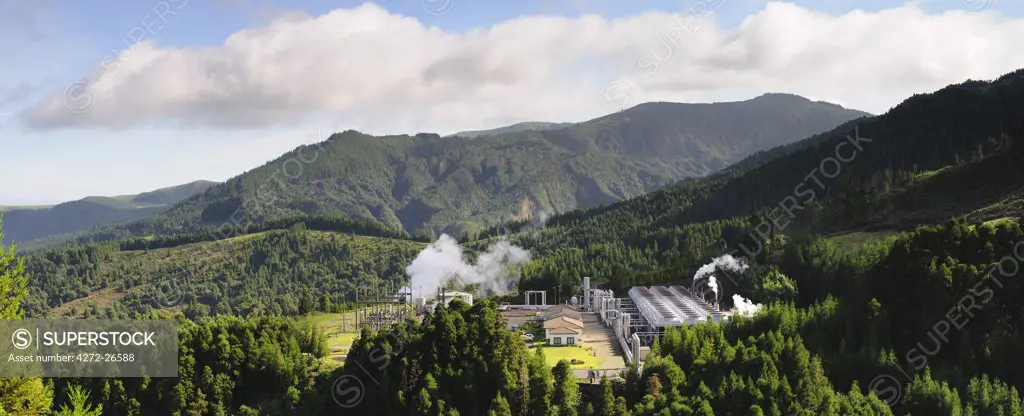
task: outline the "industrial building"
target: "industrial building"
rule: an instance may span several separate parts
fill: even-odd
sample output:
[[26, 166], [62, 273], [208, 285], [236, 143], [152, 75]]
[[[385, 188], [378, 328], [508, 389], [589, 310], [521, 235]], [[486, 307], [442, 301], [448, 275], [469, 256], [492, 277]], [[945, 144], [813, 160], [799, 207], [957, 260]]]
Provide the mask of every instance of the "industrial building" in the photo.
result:
[[443, 302], [447, 307], [450, 302], [456, 299], [460, 299], [461, 300], [469, 305], [473, 305], [473, 295], [465, 292], [451, 291], [442, 291], [441, 298], [440, 296], [439, 301]]
[[627, 362], [640, 362], [656, 338], [664, 333], [666, 327], [677, 327], [705, 322], [723, 322], [728, 320], [730, 316], [708, 303], [684, 286], [638, 286], [630, 288], [626, 297], [616, 297], [612, 291], [591, 288], [589, 277], [584, 277], [584, 298], [583, 305], [585, 310], [598, 313], [603, 323], [612, 328], [620, 345], [626, 353]]
[[431, 299], [424, 297], [418, 297], [413, 300], [416, 311], [416, 313], [421, 314], [434, 311], [434, 310], [438, 304], [443, 304], [447, 307], [452, 300], [459, 299], [469, 305], [473, 305], [473, 295], [469, 293], [456, 291], [439, 290], [435, 298]]
[[630, 289], [628, 294], [647, 324], [649, 329], [663, 331], [665, 327], [677, 327], [709, 321], [720, 322], [726, 319], [726, 315], [697, 297], [686, 288], [681, 286], [658, 286], [646, 287], [638, 286]]

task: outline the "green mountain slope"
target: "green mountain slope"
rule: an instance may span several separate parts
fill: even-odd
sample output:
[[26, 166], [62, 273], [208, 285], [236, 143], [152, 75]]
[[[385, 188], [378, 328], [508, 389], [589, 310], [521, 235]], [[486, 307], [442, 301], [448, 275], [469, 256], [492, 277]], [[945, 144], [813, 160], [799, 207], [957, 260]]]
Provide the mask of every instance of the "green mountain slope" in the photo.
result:
[[[557, 285], [569, 290], [579, 285], [579, 276], [588, 276], [617, 290], [637, 283], [685, 280], [711, 257], [726, 253], [764, 259], [792, 238], [818, 234], [848, 234], [855, 231], [884, 236], [962, 216], [975, 223], [1024, 214], [1024, 172], [1019, 163], [1024, 153], [1024, 71], [1018, 71], [991, 82], [972, 81], [947, 87], [934, 93], [912, 97], [885, 114], [846, 123], [833, 130], [799, 142], [758, 153], [712, 176], [690, 179], [642, 196], [604, 206], [568, 212], [551, 217], [543, 231], [528, 231], [514, 238], [543, 255], [525, 284], [528, 289], [546, 289]], [[823, 160], [836, 157], [836, 147], [856, 134], [868, 139], [854, 156], [852, 143], [840, 148], [842, 164], [836, 177], [816, 176], [821, 185], [808, 175], [821, 169]], [[490, 229], [481, 236], [492, 236], [497, 229]], [[566, 277], [565, 268], [575, 271]]]
[[101, 311], [112, 314], [143, 313], [153, 309], [181, 309], [191, 317], [222, 313], [235, 313], [245, 315], [268, 313], [294, 315], [307, 312], [325, 296], [331, 303], [340, 304], [349, 301], [356, 288], [384, 280], [398, 285], [402, 270], [425, 244], [407, 240], [352, 235], [347, 233], [306, 230], [300, 226], [291, 229], [254, 233], [217, 241], [208, 241], [135, 251], [129, 244], [122, 249], [115, 244], [41, 250], [27, 257], [26, 270], [33, 277], [30, 295], [23, 305], [30, 315], [93, 315]]
[[[873, 223], [887, 203], [914, 184], [925, 180], [946, 178], [925, 174], [931, 171], [974, 163], [996, 163], [985, 159], [1018, 153], [1024, 127], [1024, 72], [1017, 71], [992, 82], [971, 81], [947, 87], [934, 93], [912, 97], [883, 115], [866, 119], [855, 126], [846, 125], [831, 132], [826, 139], [803, 150], [767, 162], [726, 183], [711, 197], [698, 203], [676, 220], [702, 220], [749, 214], [758, 209], [770, 210], [788, 197], [794, 197], [804, 209], [796, 217], [828, 224], [833, 229]], [[822, 173], [822, 166], [833, 172], [838, 151], [846, 159], [853, 148], [852, 144], [838, 147], [856, 133], [867, 140], [857, 142], [862, 148], [850, 162], [840, 162], [839, 173], [833, 179]], [[1017, 175], [991, 175], [989, 185], [1017, 183]], [[962, 196], [961, 189], [940, 185], [933, 192]], [[796, 195], [814, 189], [814, 197]], [[816, 168], [820, 183], [809, 177]], [[964, 169], [963, 174], [971, 174], [971, 169]]]
[[142, 193], [132, 196], [131, 201], [135, 206], [146, 205], [172, 205], [193, 195], [201, 193], [207, 189], [217, 184], [217, 182], [207, 181], [196, 181], [187, 184], [169, 187]]
[[122, 235], [138, 235], [195, 232], [227, 223], [265, 220], [298, 215], [345, 216], [361, 220], [371, 220], [412, 232], [425, 229], [431, 232], [473, 233], [481, 227], [510, 220], [527, 199], [548, 213], [595, 206], [642, 194], [684, 178], [709, 174], [754, 152], [803, 138], [866, 114], [793, 96], [773, 94], [742, 102], [706, 104], [651, 103], [563, 129], [512, 133], [471, 139], [430, 135], [376, 137], [352, 131], [335, 134], [319, 145], [303, 147], [186, 200], [170, 210], [119, 230]]
[[[670, 187], [636, 198], [607, 206], [556, 216], [551, 224], [569, 224], [601, 217], [642, 217], [641, 226], [671, 227], [675, 225], [781, 212], [780, 203], [797, 201], [802, 209], [792, 209], [794, 221], [836, 229], [884, 224], [893, 215], [916, 212], [933, 222], [968, 213], [1020, 191], [1020, 169], [1014, 164], [1019, 158], [1024, 131], [1024, 71], [1018, 71], [991, 82], [969, 81], [908, 99], [885, 114], [845, 123], [830, 131], [799, 142], [758, 153], [718, 173], [704, 178], [688, 179]], [[857, 151], [849, 137], [860, 135]], [[836, 163], [838, 145], [840, 157], [849, 161]], [[828, 175], [821, 173], [825, 164]]]
[[[829, 130], [842, 123], [869, 114], [822, 102], [813, 102], [798, 96], [787, 94], [767, 94], [745, 101], [708, 104], [646, 103], [581, 124], [573, 128], [551, 131], [546, 134], [552, 142], [577, 151], [608, 151], [635, 160], [665, 162], [689, 176], [706, 175], [738, 161], [758, 151], [797, 141], [814, 134]], [[795, 130], [802, 130], [798, 138], [793, 138]]]
[[111, 197], [93, 196], [52, 206], [39, 206], [23, 207], [15, 206], [5, 207], [4, 218], [6, 238], [4, 244], [29, 242], [35, 240], [84, 231], [100, 226], [143, 218], [156, 213], [188, 197], [202, 192], [217, 183], [208, 181], [197, 181], [188, 184], [160, 189], [136, 195], [128, 195]]

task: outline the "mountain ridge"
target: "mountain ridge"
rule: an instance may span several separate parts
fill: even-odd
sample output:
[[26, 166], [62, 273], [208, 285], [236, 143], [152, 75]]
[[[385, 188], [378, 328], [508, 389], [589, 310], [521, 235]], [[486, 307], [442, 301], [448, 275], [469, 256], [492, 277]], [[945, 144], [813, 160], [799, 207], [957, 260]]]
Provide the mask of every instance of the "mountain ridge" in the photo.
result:
[[[908, 231], [919, 225], [940, 223], [954, 217], [979, 222], [1024, 215], [1024, 170], [1018, 166], [1024, 146], [1024, 68], [990, 81], [969, 80], [928, 93], [911, 96], [882, 115], [853, 120], [804, 140], [761, 151], [710, 176], [688, 179], [642, 196], [604, 206], [554, 215], [547, 225], [556, 229], [589, 228], [583, 224], [614, 218], [614, 223], [623, 225], [613, 235], [641, 235], [653, 230], [718, 222], [755, 221], [747, 226], [765, 225], [771, 234], [809, 226], [820, 232], [841, 233], [862, 230]], [[853, 159], [842, 163], [840, 175], [822, 180], [823, 190], [816, 186], [813, 201], [805, 201], [792, 219], [793, 228], [771, 224], [770, 218], [778, 218], [780, 201], [805, 194], [795, 186], [811, 182], [806, 176], [835, 154], [838, 145], [858, 136], [870, 140]], [[760, 237], [733, 229], [721, 235], [733, 247]]]
[[26, 243], [35, 240], [81, 232], [97, 227], [124, 221], [136, 220], [156, 213], [190, 196], [204, 191], [217, 184], [217, 182], [199, 180], [185, 184], [167, 187], [132, 195], [106, 196], [90, 196], [77, 200], [51, 205], [21, 206], [6, 206], [1, 210], [4, 218], [5, 232], [4, 244], [17, 243]]
[[373, 136], [353, 130], [332, 134], [323, 143], [302, 146], [150, 217], [104, 231], [104, 238], [123, 238], [194, 232], [232, 224], [305, 215], [344, 217], [362, 221], [375, 221], [395, 229], [428, 236], [443, 233], [472, 236], [491, 225], [505, 222], [519, 214], [525, 201], [545, 212], [552, 213], [605, 204], [648, 192], [688, 177], [705, 176], [757, 151], [798, 140], [868, 113], [817, 104], [805, 99], [759, 99], [717, 104], [645, 104], [560, 129], [479, 136], [471, 140], [457, 136], [442, 137], [436, 134]]
[[553, 130], [568, 127], [577, 124], [569, 122], [532, 122], [529, 121], [516, 123], [506, 126], [491, 129], [462, 131], [445, 137], [450, 137], [455, 136], [469, 138], [474, 138], [482, 136], [489, 136], [530, 131], [542, 131]]

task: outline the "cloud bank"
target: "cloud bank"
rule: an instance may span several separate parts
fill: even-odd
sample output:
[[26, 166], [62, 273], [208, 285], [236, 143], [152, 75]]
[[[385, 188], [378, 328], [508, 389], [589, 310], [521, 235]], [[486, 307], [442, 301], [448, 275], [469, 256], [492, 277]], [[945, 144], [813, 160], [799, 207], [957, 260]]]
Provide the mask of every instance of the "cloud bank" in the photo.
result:
[[207, 47], [164, 47], [150, 39], [101, 62], [74, 84], [52, 94], [21, 115], [35, 129], [82, 127], [122, 128], [158, 123], [192, 127], [253, 128], [295, 124], [315, 114], [339, 117], [372, 131], [401, 132], [423, 129], [445, 133], [524, 120], [577, 121], [646, 101], [700, 102], [750, 98], [765, 92], [789, 92], [880, 113], [914, 93], [928, 92], [967, 79], [991, 79], [1024, 66], [1024, 54], [1017, 53], [1024, 31], [1024, 19], [1007, 19], [994, 12], [952, 11], [931, 15], [912, 5], [875, 12], [854, 11], [841, 15], [824, 14], [789, 3], [770, 2], [735, 28], [724, 30], [716, 25], [713, 14], [697, 16], [685, 9], [676, 14], [653, 12], [626, 18], [525, 16], [464, 33], [448, 32], [370, 3], [317, 16], [288, 14], [259, 27], [236, 32], [219, 45]]

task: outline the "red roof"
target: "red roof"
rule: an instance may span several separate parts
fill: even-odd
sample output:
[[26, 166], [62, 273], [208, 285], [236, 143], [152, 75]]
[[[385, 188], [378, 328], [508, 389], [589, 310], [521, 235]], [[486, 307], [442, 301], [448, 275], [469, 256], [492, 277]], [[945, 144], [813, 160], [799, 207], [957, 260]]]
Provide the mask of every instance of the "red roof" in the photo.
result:
[[565, 316], [558, 316], [558, 317], [548, 320], [544, 322], [544, 329], [565, 328], [571, 328], [581, 330], [584, 328], [582, 321]]

